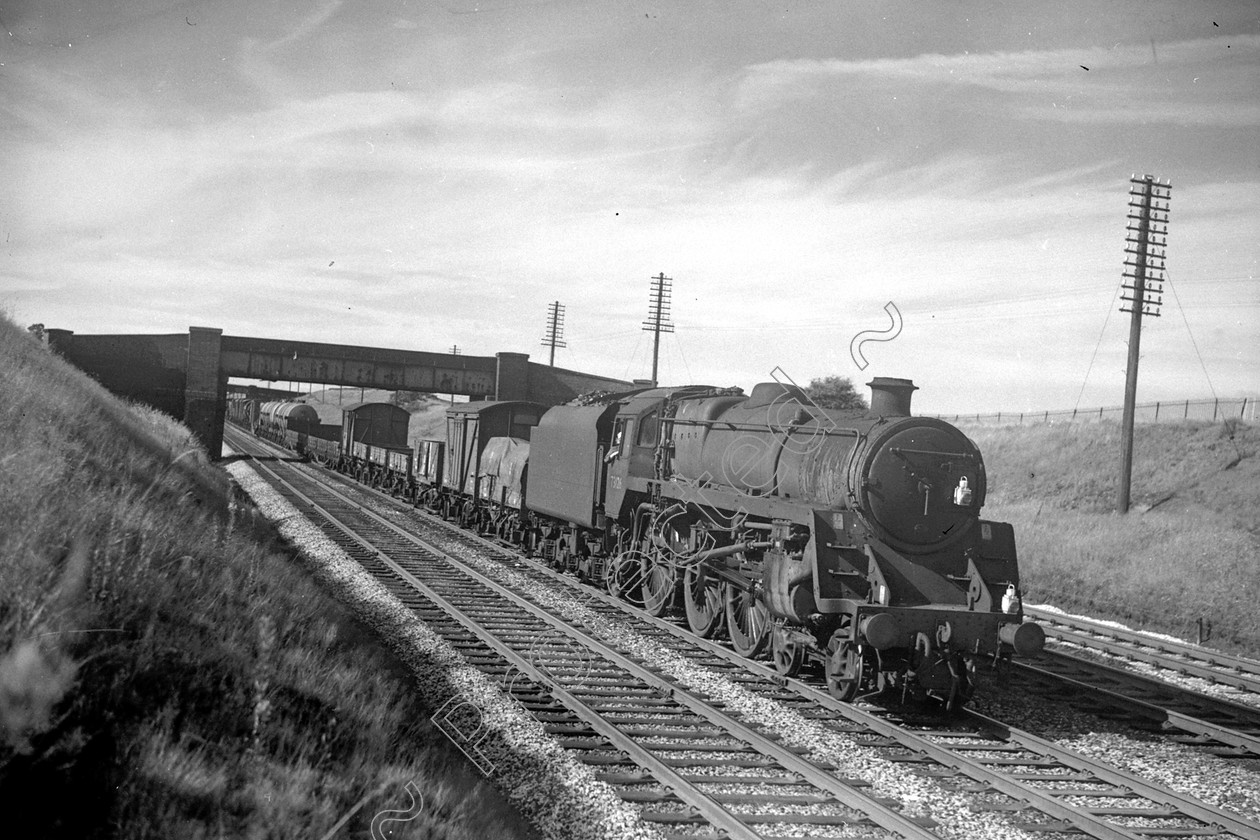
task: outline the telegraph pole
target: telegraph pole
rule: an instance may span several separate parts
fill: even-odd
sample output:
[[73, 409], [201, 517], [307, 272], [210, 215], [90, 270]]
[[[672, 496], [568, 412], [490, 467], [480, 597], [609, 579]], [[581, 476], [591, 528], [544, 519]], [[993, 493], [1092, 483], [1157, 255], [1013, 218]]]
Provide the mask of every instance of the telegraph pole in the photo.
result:
[[1159, 316], [1165, 267], [1165, 252], [1171, 183], [1164, 184], [1149, 175], [1131, 178], [1130, 198], [1125, 252], [1126, 256], [1123, 289], [1130, 291], [1130, 296], [1121, 295], [1122, 300], [1131, 304], [1127, 309], [1122, 302], [1121, 311], [1131, 313], [1122, 428], [1122, 459], [1116, 511], [1124, 514], [1129, 510], [1132, 469], [1133, 437], [1142, 316]]
[[[453, 355], [459, 355], [461, 352], [458, 345], [452, 345], [448, 352]], [[449, 402], [452, 406], [454, 402], [454, 395], [452, 392], [449, 396]]]
[[564, 314], [565, 308], [558, 300], [548, 305], [548, 323], [545, 336], [542, 340], [541, 345], [550, 347], [550, 359], [549, 366], [554, 366], [555, 347], [568, 347], [563, 338]]
[[660, 334], [664, 332], [674, 332], [674, 326], [669, 320], [672, 290], [672, 278], [665, 277], [662, 272], [658, 276], [650, 278], [652, 282], [648, 320], [642, 323], [644, 331], [652, 331], [654, 336], [652, 375], [651, 380], [654, 388], [658, 385], [658, 369]]

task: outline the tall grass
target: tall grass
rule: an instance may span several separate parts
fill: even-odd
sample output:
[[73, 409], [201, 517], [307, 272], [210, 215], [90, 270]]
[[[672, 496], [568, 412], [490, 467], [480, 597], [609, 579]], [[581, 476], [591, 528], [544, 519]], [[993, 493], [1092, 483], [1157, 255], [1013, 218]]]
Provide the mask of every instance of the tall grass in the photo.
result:
[[7, 835], [49, 837], [322, 837], [356, 806], [360, 809], [337, 836], [365, 838], [374, 813], [408, 805], [403, 786], [415, 780], [425, 792], [426, 810], [411, 823], [391, 822], [396, 837], [521, 836], [529, 832], [492, 789], [480, 783], [435, 729], [411, 688], [411, 675], [308, 577], [290, 556], [251, 529], [222, 472], [207, 467], [207, 458], [183, 426], [153, 411], [124, 406], [10, 323], [0, 319], [0, 652], [0, 803]]
[[1260, 485], [1257, 459], [1260, 437], [1256, 429], [1233, 422], [1220, 424], [1192, 423], [1146, 424], [1136, 426], [1131, 511], [1123, 516], [1114, 512], [1120, 457], [1120, 428], [1114, 423], [963, 428], [983, 450], [991, 488], [984, 516], [1015, 524], [1024, 588], [1030, 601], [1044, 601], [1069, 609], [1194, 639], [1200, 619], [1212, 622], [1212, 643], [1229, 650], [1260, 656], [1260, 563]]

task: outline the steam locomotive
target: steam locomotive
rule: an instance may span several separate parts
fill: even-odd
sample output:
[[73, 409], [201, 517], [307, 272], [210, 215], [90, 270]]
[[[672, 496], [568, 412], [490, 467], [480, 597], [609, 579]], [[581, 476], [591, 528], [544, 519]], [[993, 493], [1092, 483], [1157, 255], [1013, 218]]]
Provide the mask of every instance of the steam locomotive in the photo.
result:
[[987, 476], [976, 444], [948, 422], [910, 415], [911, 381], [875, 377], [869, 410], [821, 410], [796, 385], [762, 382], [746, 395], [738, 389], [692, 386], [593, 395], [555, 408], [520, 401], [465, 403], [448, 410], [446, 441], [429, 441], [369, 479], [443, 516], [514, 545], [638, 604], [651, 615], [680, 614], [698, 637], [727, 637], [735, 650], [750, 659], [767, 654], [785, 677], [820, 665], [829, 691], [842, 701], [892, 690], [958, 707], [972, 695], [977, 662], [1037, 654], [1045, 641], [1040, 627], [1023, 619], [1015, 540], [1011, 525], [981, 519]]

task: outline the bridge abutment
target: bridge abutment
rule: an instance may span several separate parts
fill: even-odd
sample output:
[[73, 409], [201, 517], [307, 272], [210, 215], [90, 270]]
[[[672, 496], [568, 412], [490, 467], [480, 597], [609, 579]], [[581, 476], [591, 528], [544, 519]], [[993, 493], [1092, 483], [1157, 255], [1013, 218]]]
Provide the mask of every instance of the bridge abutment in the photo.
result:
[[185, 389], [184, 423], [205, 446], [211, 458], [216, 460], [221, 455], [226, 402], [227, 377], [221, 373], [222, 330], [217, 328], [189, 327]]
[[499, 351], [496, 355], [496, 377], [495, 400], [531, 400], [529, 354]]

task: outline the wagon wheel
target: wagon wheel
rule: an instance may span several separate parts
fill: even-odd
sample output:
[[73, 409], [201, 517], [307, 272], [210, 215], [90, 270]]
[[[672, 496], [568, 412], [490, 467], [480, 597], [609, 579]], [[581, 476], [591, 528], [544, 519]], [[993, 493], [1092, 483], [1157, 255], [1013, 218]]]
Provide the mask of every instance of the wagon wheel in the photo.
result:
[[559, 571], [565, 571], [569, 563], [571, 551], [567, 543], [560, 539], [555, 546], [550, 562], [551, 567]]
[[678, 587], [678, 576], [674, 566], [669, 557], [657, 551], [644, 555], [642, 560], [641, 587], [644, 610], [654, 616], [661, 616], [674, 604], [676, 591]]
[[860, 647], [849, 639], [833, 636], [828, 646], [824, 664], [824, 670], [827, 688], [830, 694], [837, 699], [846, 702], [853, 700], [857, 695], [864, 678], [864, 659]]
[[726, 622], [732, 645], [737, 653], [747, 658], [755, 658], [764, 653], [769, 644], [771, 622], [768, 610], [752, 591], [728, 583], [724, 585]]
[[804, 645], [794, 638], [784, 627], [776, 625], [772, 630], [771, 641], [771, 655], [776, 670], [780, 675], [791, 678], [798, 675], [805, 660], [806, 649]]
[[723, 627], [724, 606], [721, 582], [702, 567], [694, 564], [687, 566], [683, 581], [683, 591], [685, 608], [688, 625], [694, 634], [702, 638], [712, 638]]

